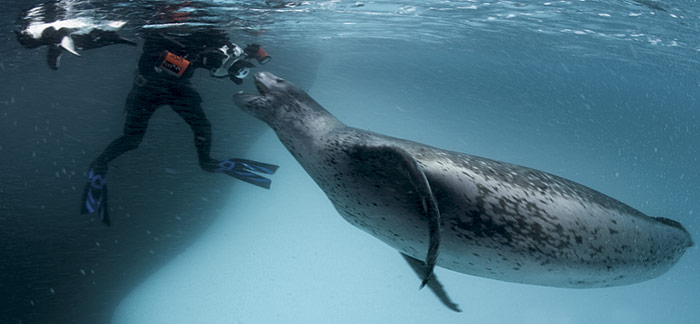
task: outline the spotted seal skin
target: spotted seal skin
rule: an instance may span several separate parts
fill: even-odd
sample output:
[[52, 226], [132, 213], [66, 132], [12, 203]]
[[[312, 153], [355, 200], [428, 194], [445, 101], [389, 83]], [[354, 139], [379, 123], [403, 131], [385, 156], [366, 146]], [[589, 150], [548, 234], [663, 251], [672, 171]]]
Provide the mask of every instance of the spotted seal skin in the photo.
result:
[[425, 175], [439, 208], [440, 218], [440, 252], [436, 265], [462, 273], [511, 282], [559, 287], [582, 288], [619, 286], [643, 281], [657, 277], [670, 269], [693, 243], [689, 234], [680, 223], [666, 218], [650, 217], [621, 202], [575, 182], [534, 169], [451, 151], [346, 126], [295, 85], [264, 71], [254, 77], [261, 95], [239, 94], [234, 98], [239, 107], [270, 125], [281, 141], [328, 196], [338, 211], [347, 221], [379, 239], [404, 254], [425, 261], [429, 237], [429, 220], [421, 210], [421, 201], [405, 171], [392, 158], [394, 152], [405, 152], [415, 160]]

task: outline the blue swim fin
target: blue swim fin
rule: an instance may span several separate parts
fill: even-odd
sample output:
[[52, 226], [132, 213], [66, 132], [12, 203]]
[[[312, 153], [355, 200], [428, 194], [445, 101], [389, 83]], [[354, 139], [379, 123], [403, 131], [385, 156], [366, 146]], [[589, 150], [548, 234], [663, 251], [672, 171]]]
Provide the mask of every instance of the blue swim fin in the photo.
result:
[[91, 168], [88, 173], [88, 181], [86, 184], [84, 189], [81, 210], [81, 214], [97, 214], [102, 222], [109, 226], [110, 222], [107, 205], [107, 196], [106, 173], [100, 173]]
[[254, 172], [265, 174], [274, 174], [279, 167], [280, 166], [245, 159], [234, 158], [219, 162], [218, 167], [214, 172], [224, 173], [238, 179], [269, 190], [271, 184], [271, 180], [256, 174]]

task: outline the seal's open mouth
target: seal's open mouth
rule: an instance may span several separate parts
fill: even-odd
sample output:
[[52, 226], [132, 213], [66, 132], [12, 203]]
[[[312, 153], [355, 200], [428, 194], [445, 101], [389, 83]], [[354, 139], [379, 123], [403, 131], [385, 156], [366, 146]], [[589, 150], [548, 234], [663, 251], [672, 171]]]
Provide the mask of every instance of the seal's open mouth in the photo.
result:
[[271, 86], [278, 82], [281, 79], [272, 74], [268, 72], [260, 72], [255, 74], [254, 81], [256, 87], [261, 95], [265, 95], [271, 92]]
[[264, 95], [269, 92], [269, 89], [259, 80], [258, 75], [257, 73], [254, 79], [254, 83], [258, 91], [261, 95]]
[[248, 107], [253, 103], [264, 99], [269, 94], [279, 89], [278, 83], [283, 83], [284, 80], [268, 72], [257, 72], [254, 77], [254, 83], [260, 95], [240, 92], [234, 96], [235, 103], [242, 108]]

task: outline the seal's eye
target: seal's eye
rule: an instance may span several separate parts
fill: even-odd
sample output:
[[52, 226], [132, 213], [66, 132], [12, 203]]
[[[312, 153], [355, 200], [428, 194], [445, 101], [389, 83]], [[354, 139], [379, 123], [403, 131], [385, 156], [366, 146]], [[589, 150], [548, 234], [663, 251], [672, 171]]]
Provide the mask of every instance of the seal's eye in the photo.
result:
[[277, 78], [276, 81], [277, 83], [281, 83], [285, 81], [284, 80], [280, 78]]

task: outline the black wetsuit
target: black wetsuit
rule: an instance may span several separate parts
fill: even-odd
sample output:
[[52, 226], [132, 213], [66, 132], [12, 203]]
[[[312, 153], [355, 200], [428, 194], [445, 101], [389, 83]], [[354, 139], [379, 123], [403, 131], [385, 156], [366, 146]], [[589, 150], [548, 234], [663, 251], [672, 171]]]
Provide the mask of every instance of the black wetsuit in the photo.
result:
[[[193, 132], [200, 165], [205, 170], [212, 171], [218, 162], [210, 158], [210, 149], [212, 141], [211, 126], [201, 106], [202, 98], [189, 82], [196, 68], [205, 67], [203, 57], [229, 42], [225, 33], [214, 30], [205, 30], [186, 33], [175, 31], [162, 31], [156, 30], [145, 35], [145, 41], [142, 54], [139, 61], [137, 75], [133, 87], [126, 100], [126, 121], [124, 125], [124, 135], [113, 141], [93, 163], [91, 167], [100, 173], [106, 172], [108, 163], [122, 154], [139, 146], [145, 134], [149, 120], [155, 111], [161, 106], [168, 105], [184, 120], [189, 124]], [[191, 62], [182, 76], [178, 77], [156, 68], [166, 51], [185, 58]]]

